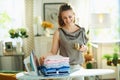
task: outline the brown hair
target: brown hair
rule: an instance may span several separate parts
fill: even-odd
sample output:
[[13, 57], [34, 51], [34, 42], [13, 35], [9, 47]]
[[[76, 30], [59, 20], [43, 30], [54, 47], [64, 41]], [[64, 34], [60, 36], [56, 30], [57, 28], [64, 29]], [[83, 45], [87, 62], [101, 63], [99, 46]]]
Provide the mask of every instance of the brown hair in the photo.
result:
[[65, 24], [63, 20], [62, 19], [61, 13], [64, 11], [71, 10], [73, 10], [71, 6], [69, 4], [65, 3], [66, 4], [61, 5], [59, 9], [58, 18], [58, 22], [60, 26], [64, 26]]

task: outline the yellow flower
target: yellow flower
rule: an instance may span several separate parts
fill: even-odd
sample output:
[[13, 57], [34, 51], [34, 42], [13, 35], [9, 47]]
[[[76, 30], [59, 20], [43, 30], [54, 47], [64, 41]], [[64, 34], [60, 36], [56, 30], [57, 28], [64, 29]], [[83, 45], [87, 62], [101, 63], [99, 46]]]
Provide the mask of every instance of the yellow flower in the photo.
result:
[[42, 26], [44, 29], [49, 28], [53, 28], [54, 27], [52, 23], [47, 21], [43, 21], [42, 24]]

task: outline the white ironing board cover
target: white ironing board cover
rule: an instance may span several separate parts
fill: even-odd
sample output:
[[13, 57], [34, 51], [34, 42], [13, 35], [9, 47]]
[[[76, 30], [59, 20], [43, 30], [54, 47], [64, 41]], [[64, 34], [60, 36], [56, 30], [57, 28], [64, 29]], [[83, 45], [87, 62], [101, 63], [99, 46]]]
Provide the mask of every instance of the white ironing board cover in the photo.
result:
[[84, 76], [93, 76], [100, 75], [111, 74], [115, 72], [114, 70], [110, 69], [81, 69], [70, 73], [69, 75], [65, 76], [52, 76], [46, 77], [41, 75], [39, 76], [35, 76], [31, 73], [25, 72], [21, 72], [17, 74], [16, 73], [16, 78], [21, 80], [22, 79], [30, 79], [28, 80], [37, 79], [53, 79], [64, 78], [71, 77], [69, 78], [73, 77]]

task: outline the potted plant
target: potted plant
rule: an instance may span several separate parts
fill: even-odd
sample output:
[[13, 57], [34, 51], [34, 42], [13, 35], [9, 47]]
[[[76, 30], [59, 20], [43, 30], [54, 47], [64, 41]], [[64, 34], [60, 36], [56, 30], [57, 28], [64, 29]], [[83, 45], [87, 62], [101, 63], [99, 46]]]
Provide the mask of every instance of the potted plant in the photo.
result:
[[118, 54], [119, 50], [119, 46], [116, 44], [114, 46], [114, 50], [112, 62], [114, 66], [117, 66], [118, 62], [119, 55]]
[[12, 38], [13, 39], [15, 43], [15, 47], [14, 48], [16, 49], [17, 53], [21, 53], [22, 51], [23, 43], [24, 41], [23, 40], [24, 38], [28, 38], [27, 29], [25, 28], [21, 28], [13, 29], [13, 28], [8, 31], [8, 32], [10, 36], [10, 38]]
[[10, 29], [9, 31], [10, 37], [14, 39], [15, 38], [20, 38], [18, 37], [23, 38], [27, 38], [28, 36], [26, 28], [20, 28], [16, 29]]
[[107, 60], [107, 65], [113, 65], [111, 64], [112, 62], [111, 58], [112, 60], [112, 55], [110, 54], [105, 54], [104, 53], [103, 58]]
[[91, 52], [91, 45], [89, 41], [87, 44], [88, 49], [86, 53], [84, 55], [86, 66], [87, 69], [92, 69], [93, 65], [92, 67], [93, 60], [94, 62], [93, 54]]
[[87, 53], [84, 54], [84, 55], [86, 66], [87, 69], [91, 69], [92, 67], [93, 56], [88, 50]]
[[119, 54], [115, 53], [114, 52], [112, 62], [114, 66], [117, 66], [118, 60], [118, 55]]

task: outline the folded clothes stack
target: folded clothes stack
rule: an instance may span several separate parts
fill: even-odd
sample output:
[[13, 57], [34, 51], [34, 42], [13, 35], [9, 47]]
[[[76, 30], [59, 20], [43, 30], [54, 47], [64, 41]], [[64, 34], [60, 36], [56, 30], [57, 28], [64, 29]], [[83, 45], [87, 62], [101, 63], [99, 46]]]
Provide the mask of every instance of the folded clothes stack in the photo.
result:
[[67, 75], [71, 72], [70, 71], [69, 58], [68, 57], [64, 57], [59, 55], [55, 55], [53, 56], [49, 56], [45, 59], [44, 63], [41, 67], [41, 73], [42, 71], [43, 75], [48, 76], [56, 76], [63, 75]]

